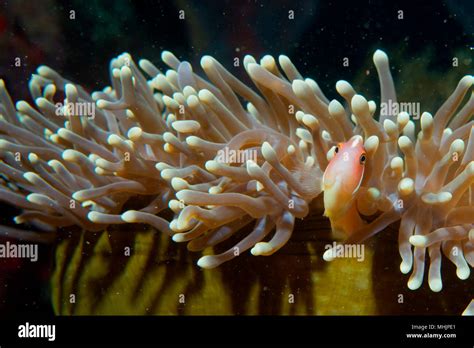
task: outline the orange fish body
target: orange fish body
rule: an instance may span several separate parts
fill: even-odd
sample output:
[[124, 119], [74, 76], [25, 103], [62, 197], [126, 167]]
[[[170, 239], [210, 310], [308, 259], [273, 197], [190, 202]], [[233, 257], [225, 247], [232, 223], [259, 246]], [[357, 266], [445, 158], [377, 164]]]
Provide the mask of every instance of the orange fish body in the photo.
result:
[[324, 173], [323, 179], [324, 203], [325, 210], [324, 215], [330, 219], [333, 232], [338, 236], [343, 235], [347, 237], [362, 227], [364, 223], [361, 218], [357, 210], [355, 197], [360, 187], [364, 174], [366, 155], [363, 145], [363, 138], [359, 135], [355, 135], [347, 142], [338, 144], [334, 152], [334, 156], [330, 161]]

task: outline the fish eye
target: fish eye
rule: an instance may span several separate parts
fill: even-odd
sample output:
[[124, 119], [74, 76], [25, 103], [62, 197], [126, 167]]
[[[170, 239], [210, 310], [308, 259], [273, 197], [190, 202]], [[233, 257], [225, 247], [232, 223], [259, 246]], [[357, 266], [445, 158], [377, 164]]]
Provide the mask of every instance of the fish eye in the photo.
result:
[[339, 151], [339, 146], [336, 146], [334, 150], [335, 153], [338, 153]]
[[360, 157], [360, 164], [364, 164], [366, 160], [366, 155], [364, 154], [363, 153]]

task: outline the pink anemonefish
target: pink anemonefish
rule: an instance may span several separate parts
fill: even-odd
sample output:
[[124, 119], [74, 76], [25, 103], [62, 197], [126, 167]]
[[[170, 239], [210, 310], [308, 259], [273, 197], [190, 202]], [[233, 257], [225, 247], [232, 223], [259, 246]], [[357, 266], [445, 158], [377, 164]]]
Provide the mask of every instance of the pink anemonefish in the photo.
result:
[[359, 135], [355, 135], [348, 141], [343, 143], [339, 143], [334, 150], [334, 156], [330, 161], [324, 173], [322, 184], [324, 193], [324, 215], [330, 219], [332, 229], [336, 236], [340, 237], [341, 233], [347, 237], [362, 227], [364, 223], [361, 218], [357, 210], [355, 197], [359, 189], [364, 176], [365, 164], [367, 157], [363, 144], [363, 138]]

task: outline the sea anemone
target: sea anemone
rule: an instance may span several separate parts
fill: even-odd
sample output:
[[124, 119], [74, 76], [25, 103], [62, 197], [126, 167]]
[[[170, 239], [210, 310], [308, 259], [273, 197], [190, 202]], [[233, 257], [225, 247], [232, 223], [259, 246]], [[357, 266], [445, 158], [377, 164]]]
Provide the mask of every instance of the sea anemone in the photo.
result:
[[[282, 247], [292, 235], [295, 219], [307, 216], [310, 203], [321, 194], [323, 173], [334, 156], [336, 143], [349, 141], [354, 135], [363, 136], [368, 165], [354, 201], [359, 215], [370, 222], [348, 236], [346, 243], [360, 243], [401, 218], [399, 245], [404, 274], [414, 269], [408, 285], [413, 290], [422, 284], [426, 247], [431, 260], [428, 282], [433, 291], [441, 290], [441, 250], [457, 266], [460, 279], [469, 277], [469, 265], [474, 266], [473, 200], [474, 161], [473, 97], [456, 113], [458, 107], [473, 83], [473, 76], [464, 77], [453, 94], [433, 117], [426, 112], [421, 116], [421, 132], [415, 138], [415, 123], [407, 113], [382, 112], [375, 120], [376, 102], [365, 100], [347, 81], [339, 81], [335, 88], [348, 105], [347, 111], [338, 100], [329, 101], [314, 80], [303, 78], [287, 56], [280, 56], [278, 65], [273, 57], [265, 55], [258, 64], [252, 56], [246, 56], [243, 64], [258, 93], [235, 77], [211, 56], [203, 56], [201, 66], [210, 81], [197, 76], [188, 62], [180, 62], [171, 52], [163, 52], [162, 59], [169, 68], [164, 74], [148, 60], [141, 60], [138, 65], [150, 78], [145, 77], [129, 55], [125, 53], [112, 60], [110, 66], [111, 86], [91, 95], [50, 68], [40, 67], [28, 85], [37, 108], [24, 101], [17, 102], [15, 109], [2, 81], [0, 85], [0, 149], [2, 181], [0, 199], [24, 209], [15, 219], [16, 224], [29, 223], [48, 231], [76, 225], [87, 231], [99, 231], [112, 224], [145, 223], [170, 235], [177, 242], [187, 242], [188, 250], [199, 251], [242, 233], [251, 223], [254, 228], [233, 247], [221, 254], [201, 256], [197, 265], [211, 269], [251, 248], [252, 255], [270, 255]], [[373, 55], [381, 86], [381, 103], [397, 102], [386, 53], [379, 50]], [[32, 232], [6, 227], [4, 233], [25, 238]], [[89, 105], [94, 112], [86, 115], [70, 105]], [[174, 215], [171, 221], [164, 219], [169, 208]], [[324, 254], [325, 260], [331, 260], [331, 249]]]

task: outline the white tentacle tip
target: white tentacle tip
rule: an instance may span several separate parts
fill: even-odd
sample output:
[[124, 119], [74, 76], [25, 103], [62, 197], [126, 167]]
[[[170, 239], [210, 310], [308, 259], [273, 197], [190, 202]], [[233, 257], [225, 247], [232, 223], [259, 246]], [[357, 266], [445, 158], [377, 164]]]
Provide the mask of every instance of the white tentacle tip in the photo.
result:
[[370, 113], [369, 106], [367, 100], [361, 95], [357, 94], [352, 97], [351, 102], [351, 107], [354, 113], [355, 114], [359, 116], [367, 115]]
[[470, 315], [468, 316], [473, 316], [474, 314], [474, 299], [473, 299], [466, 308], [463, 312], [462, 315], [465, 316]]
[[126, 222], [131, 223], [136, 222], [137, 214], [136, 214], [137, 212], [133, 210], [128, 210], [130, 211], [127, 211], [122, 214], [121, 215], [121, 219]]
[[213, 160], [210, 160], [206, 162], [205, 165], [206, 170], [207, 170], [212, 173], [213, 172], [217, 171], [219, 168], [219, 163], [217, 161]]
[[426, 236], [420, 235], [414, 235], [409, 238], [409, 241], [413, 246], [418, 247], [426, 247], [428, 242], [428, 238]]
[[83, 190], [79, 190], [81, 191], [77, 191], [72, 194], [72, 198], [75, 200], [79, 201], [80, 202], [86, 199], [85, 198], [84, 196], [83, 198]]
[[373, 60], [376, 65], [379, 64], [387, 64], [388, 62], [388, 56], [383, 50], [377, 49], [374, 54], [373, 56]]
[[208, 69], [212, 67], [214, 62], [212, 57], [208, 55], [205, 55], [201, 58], [200, 63], [201, 67], [204, 69]]
[[206, 89], [203, 89], [198, 92], [198, 97], [199, 99], [204, 101], [208, 101], [208, 102], [212, 100], [213, 96], [213, 95], [210, 91]]
[[414, 276], [412, 276], [409, 280], [407, 285], [410, 290], [416, 290], [420, 288], [422, 284], [422, 278]]
[[185, 140], [187, 145], [189, 145], [191, 147], [195, 147], [199, 146], [200, 140], [200, 138], [196, 136], [188, 136]]
[[290, 155], [294, 155], [296, 151], [296, 149], [293, 145], [289, 145], [287, 148], [287, 153]]
[[[180, 191], [188, 188], [189, 186], [188, 182], [181, 178], [175, 177], [171, 179], [171, 185], [175, 191]], [[180, 199], [179, 197], [178, 199]]]
[[429, 285], [430, 289], [434, 292], [439, 292], [441, 291], [443, 287], [441, 279], [437, 278], [433, 279], [430, 279], [429, 281]]
[[275, 151], [271, 145], [267, 142], [264, 142], [262, 145], [261, 150], [263, 155], [265, 159], [271, 162], [279, 161], [278, 160], [277, 155]]
[[411, 271], [412, 267], [413, 266], [409, 263], [404, 261], [400, 264], [400, 270], [403, 274], [407, 274]]
[[93, 211], [92, 211], [87, 214], [87, 217], [91, 222], [98, 223], [100, 222], [100, 213]]
[[474, 76], [470, 75], [465, 75], [460, 81], [461, 84], [463, 84], [468, 88], [474, 84]]
[[295, 94], [299, 97], [303, 97], [306, 96], [309, 91], [309, 87], [304, 81], [300, 80], [294, 80], [292, 83], [292, 89]]
[[172, 236], [172, 240], [175, 242], [179, 242], [178, 243], [186, 241], [185, 237], [183, 236], [186, 234], [182, 233], [177, 233]]
[[249, 174], [250, 175], [257, 173], [260, 169], [260, 167], [252, 160], [247, 160], [246, 163], [246, 167], [247, 171]]
[[177, 219], [175, 219], [171, 221], [169, 225], [170, 229], [175, 232], [182, 232], [178, 227], [178, 223]]
[[299, 123], [303, 122], [304, 114], [305, 116], [304, 112], [300, 111], [298, 111], [295, 113], [295, 117], [296, 119]]
[[270, 255], [273, 251], [273, 249], [270, 243], [264, 242], [258, 242], [251, 250], [251, 254], [255, 256], [263, 256]]
[[254, 62], [250, 62], [249, 60], [244, 58], [244, 65], [246, 68], [250, 76], [254, 76], [260, 71], [258, 70], [262, 67], [260, 65]]
[[76, 95], [74, 95], [78, 93], [77, 89], [73, 84], [69, 83], [68, 82], [65, 86], [65, 89], [66, 95], [70, 96], [72, 95], [76, 97], [78, 96]]
[[402, 136], [398, 138], [398, 144], [401, 149], [405, 149], [408, 150], [413, 144], [409, 137], [405, 135]]
[[340, 80], [336, 82], [336, 88], [337, 92], [343, 96], [352, 94], [353, 92], [354, 94], [354, 90], [351, 84], [347, 81], [343, 80]]
[[452, 197], [452, 193], [445, 191], [437, 193], [426, 193], [421, 196], [421, 198], [424, 203], [434, 205], [439, 204], [443, 204], [448, 202], [451, 201]]
[[[338, 115], [345, 115], [345, 111], [344, 108], [340, 102], [334, 99], [335, 100], [330, 101], [328, 108], [329, 113], [333, 116]], [[343, 86], [341, 87], [340, 85], [340, 87], [344, 92]], [[338, 81], [338, 83], [340, 82], [342, 81]], [[337, 89], [337, 85], [336, 83], [336, 87]]]
[[464, 280], [468, 279], [470, 275], [470, 270], [468, 266], [466, 265], [462, 267], [458, 267], [456, 271], [456, 274], [459, 279]]
[[160, 174], [163, 179], [167, 181], [172, 179], [174, 176], [174, 170], [170, 169], [163, 169]]
[[167, 164], [163, 162], [160, 162], [155, 165], [155, 167], [156, 169], [161, 172], [162, 171], [169, 168], [171, 167]]
[[331, 249], [329, 249], [325, 251], [323, 255], [323, 259], [328, 262], [333, 261], [335, 258], [334, 251]]
[[208, 189], [208, 193], [213, 194], [218, 194], [223, 192], [223, 188], [219, 186], [213, 186]]
[[27, 172], [23, 174], [23, 176], [28, 182], [33, 183], [34, 183], [35, 179], [39, 177], [36, 173], [32, 172]]
[[200, 128], [200, 126], [199, 122], [192, 120], [177, 120], [179, 121], [175, 121], [171, 124], [172, 128], [181, 133], [193, 133], [197, 132]]
[[16, 224], [21, 224], [25, 222], [25, 220], [20, 216], [15, 216], [13, 219], [13, 220], [15, 223]]
[[220, 263], [217, 261], [216, 257], [209, 255], [208, 255], [200, 258], [197, 263], [198, 266], [205, 269], [211, 269], [216, 267], [219, 266]]
[[141, 137], [143, 134], [143, 130], [139, 127], [133, 127], [128, 131], [127, 136], [128, 138], [133, 141], [138, 141]]
[[372, 135], [365, 140], [364, 146], [368, 153], [369, 152], [370, 154], [374, 154], [377, 150], [380, 142], [378, 136], [374, 135]]
[[406, 196], [411, 194], [414, 190], [415, 188], [414, 181], [410, 178], [403, 178], [400, 182], [399, 181], [398, 190], [402, 196]]

